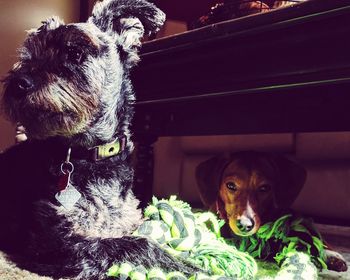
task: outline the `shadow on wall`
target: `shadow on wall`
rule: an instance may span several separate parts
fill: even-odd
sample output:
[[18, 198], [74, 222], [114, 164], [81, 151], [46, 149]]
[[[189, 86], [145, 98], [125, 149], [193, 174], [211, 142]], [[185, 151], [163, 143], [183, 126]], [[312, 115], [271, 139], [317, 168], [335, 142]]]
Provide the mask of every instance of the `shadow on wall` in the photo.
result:
[[[47, 1], [33, 0], [29, 1], [25, 0], [12, 0], [10, 1], [0, 0], [0, 36], [1, 40], [0, 49], [0, 79], [3, 79], [6, 74], [13, 64], [17, 59], [16, 49], [20, 46], [24, 39], [26, 34], [25, 30], [40, 26], [41, 21], [52, 15], [58, 15], [66, 22], [74, 22], [79, 21], [80, 11], [80, 0], [53, 0]], [[6, 121], [2, 113], [0, 116], [0, 151], [13, 144], [14, 142], [14, 130], [13, 125]], [[0, 92], [2, 97], [2, 88], [0, 85]]]

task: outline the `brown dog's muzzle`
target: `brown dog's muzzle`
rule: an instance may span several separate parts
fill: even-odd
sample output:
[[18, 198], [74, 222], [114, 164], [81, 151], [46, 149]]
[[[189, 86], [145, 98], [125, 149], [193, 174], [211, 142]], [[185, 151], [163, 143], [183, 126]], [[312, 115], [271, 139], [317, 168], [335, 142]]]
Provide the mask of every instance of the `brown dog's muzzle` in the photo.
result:
[[231, 211], [234, 206], [230, 207], [230, 205], [226, 205], [227, 217], [228, 222], [231, 229], [236, 235], [243, 236], [249, 236], [254, 234], [259, 230], [261, 223], [261, 221], [259, 215], [257, 215], [255, 210], [248, 204], [247, 208], [243, 210], [243, 212], [237, 214], [237, 212], [233, 211]]
[[229, 225], [231, 229], [236, 235], [243, 236], [249, 236], [255, 234], [258, 230], [260, 226], [260, 220], [256, 217], [252, 217], [242, 216], [239, 218], [234, 218], [232, 217], [228, 219]]

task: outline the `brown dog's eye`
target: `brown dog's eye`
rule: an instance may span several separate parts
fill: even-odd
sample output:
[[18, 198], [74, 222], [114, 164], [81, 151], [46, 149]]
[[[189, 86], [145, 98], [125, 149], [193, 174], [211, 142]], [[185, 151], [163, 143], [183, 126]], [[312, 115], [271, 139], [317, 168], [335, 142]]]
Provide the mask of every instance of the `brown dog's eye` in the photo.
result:
[[268, 192], [271, 188], [271, 186], [266, 184], [265, 185], [261, 185], [258, 190], [260, 191], [258, 192], [263, 192], [261, 193]]
[[233, 182], [227, 182], [226, 184], [227, 188], [233, 191], [236, 191], [237, 189], [237, 185]]

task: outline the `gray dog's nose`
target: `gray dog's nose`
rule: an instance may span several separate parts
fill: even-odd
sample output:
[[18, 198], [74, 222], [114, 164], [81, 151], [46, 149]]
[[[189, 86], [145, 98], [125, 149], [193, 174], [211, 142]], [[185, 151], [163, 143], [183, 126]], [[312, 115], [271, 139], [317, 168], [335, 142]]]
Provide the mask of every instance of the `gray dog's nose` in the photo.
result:
[[29, 90], [33, 89], [34, 85], [34, 82], [32, 78], [26, 75], [21, 75], [23, 76], [18, 77], [16, 83], [17, 81], [17, 86], [20, 91], [24, 93], [29, 91]]
[[238, 220], [237, 221], [237, 226], [240, 231], [244, 233], [247, 233], [251, 231], [254, 227], [255, 223], [253, 219], [246, 217], [243, 218]]

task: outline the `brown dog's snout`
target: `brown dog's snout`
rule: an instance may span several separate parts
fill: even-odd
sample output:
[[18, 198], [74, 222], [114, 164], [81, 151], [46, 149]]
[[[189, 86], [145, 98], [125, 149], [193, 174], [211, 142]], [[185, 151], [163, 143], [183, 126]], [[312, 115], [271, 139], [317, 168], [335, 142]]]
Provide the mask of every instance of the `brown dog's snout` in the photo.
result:
[[247, 234], [248, 233], [254, 228], [255, 224], [255, 222], [253, 218], [247, 217], [241, 217], [241, 218], [237, 220], [236, 225], [237, 223], [237, 228], [243, 233]]
[[[237, 208], [233, 211], [229, 211], [231, 212], [228, 218], [229, 224], [229, 226], [233, 232], [237, 235], [242, 236], [247, 236], [255, 234], [259, 229], [261, 224], [260, 218], [258, 213], [256, 209], [251, 207], [250, 203], [249, 202], [244, 209], [243, 213]], [[242, 213], [238, 215], [236, 213]]]

